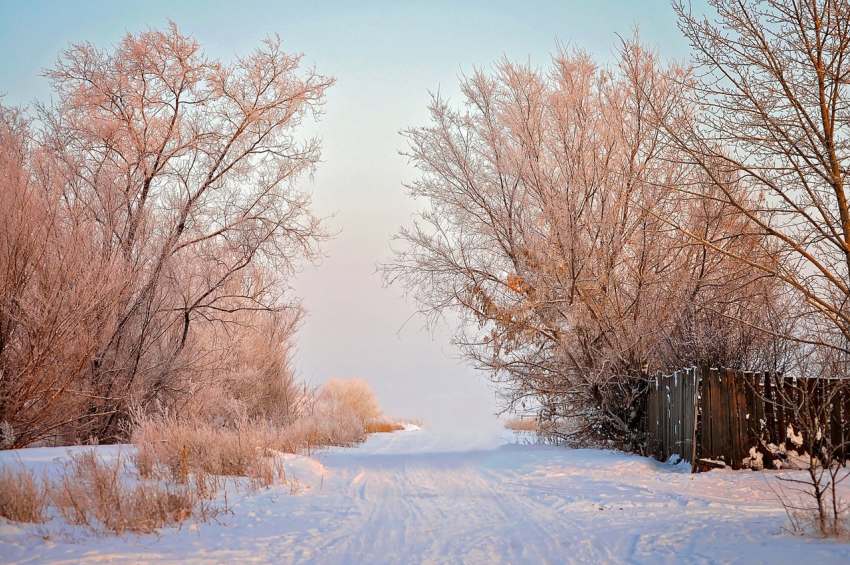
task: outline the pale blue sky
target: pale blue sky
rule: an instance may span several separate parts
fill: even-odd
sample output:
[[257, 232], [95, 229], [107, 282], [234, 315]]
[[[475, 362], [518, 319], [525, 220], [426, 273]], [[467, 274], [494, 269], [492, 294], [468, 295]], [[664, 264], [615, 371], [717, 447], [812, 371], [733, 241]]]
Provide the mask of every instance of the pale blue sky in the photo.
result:
[[459, 73], [475, 66], [487, 66], [502, 56], [546, 67], [558, 41], [590, 51], [601, 61], [611, 60], [618, 34], [629, 37], [633, 26], [639, 26], [643, 40], [667, 58], [685, 59], [687, 50], [668, 0], [416, 2], [294, 2], [241, 0], [197, 2], [165, 1], [0, 1], [0, 89], [6, 104], [25, 104], [51, 95], [39, 70], [53, 65], [60, 50], [70, 43], [88, 40], [101, 47], [116, 43], [124, 32], [165, 26], [169, 18], [200, 41], [209, 55], [225, 59], [247, 52], [266, 36], [278, 32], [286, 50], [305, 53], [305, 61], [339, 80], [328, 93], [325, 117], [311, 129], [323, 137], [323, 160], [311, 185], [319, 215], [336, 214], [329, 226], [342, 232], [327, 248], [331, 256], [317, 269], [309, 267], [294, 284], [311, 313], [300, 335], [298, 361], [303, 377], [316, 384], [330, 377], [359, 376], [371, 380], [383, 406], [391, 415], [419, 417], [433, 426], [469, 427], [484, 423], [496, 409], [484, 378], [452, 360], [446, 330], [429, 337], [416, 317], [404, 325], [415, 309], [400, 298], [401, 289], [383, 289], [374, 265], [389, 258], [389, 236], [421, 205], [408, 200], [402, 185], [416, 174], [398, 154], [406, 145], [398, 130], [426, 123], [430, 89], [455, 99]]

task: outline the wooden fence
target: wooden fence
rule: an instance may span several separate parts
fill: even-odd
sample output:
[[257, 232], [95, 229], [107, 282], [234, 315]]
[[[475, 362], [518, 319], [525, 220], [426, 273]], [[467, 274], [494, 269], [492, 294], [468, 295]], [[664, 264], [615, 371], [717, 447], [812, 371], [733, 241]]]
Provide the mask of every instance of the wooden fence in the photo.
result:
[[[728, 369], [693, 368], [668, 375], [658, 375], [652, 383], [647, 400], [647, 427], [652, 453], [663, 461], [675, 454], [693, 464], [700, 459], [722, 460], [734, 469], [740, 469], [753, 448], [761, 455], [765, 468], [772, 468], [775, 454], [782, 445], [786, 450], [805, 451], [805, 446], [821, 443], [831, 446], [834, 456], [844, 463], [847, 458], [850, 441], [850, 387], [846, 382], [826, 379], [798, 379], [778, 377], [769, 374], [735, 371]], [[809, 437], [809, 430], [820, 430], [820, 436]]]

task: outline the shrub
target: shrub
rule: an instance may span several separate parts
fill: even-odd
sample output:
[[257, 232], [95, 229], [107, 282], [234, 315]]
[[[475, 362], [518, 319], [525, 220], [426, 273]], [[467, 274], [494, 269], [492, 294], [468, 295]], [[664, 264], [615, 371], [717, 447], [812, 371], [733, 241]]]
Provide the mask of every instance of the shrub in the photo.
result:
[[350, 413], [364, 424], [381, 416], [381, 412], [374, 394], [367, 381], [360, 379], [331, 379], [321, 388], [318, 398], [319, 404], [324, 405], [324, 409], [334, 413]]
[[191, 350], [192, 357], [205, 360], [196, 364], [204, 368], [191, 375], [190, 392], [179, 405], [167, 406], [159, 410], [155, 407], [148, 407], [147, 414], [155, 417], [167, 413], [179, 413], [181, 417], [207, 422], [216, 426], [233, 426], [244, 419], [268, 422], [280, 426], [291, 423], [297, 416], [307, 392], [297, 380], [291, 357], [293, 338], [301, 313], [288, 310], [284, 312], [240, 313], [234, 327], [203, 326], [196, 329], [197, 339]]

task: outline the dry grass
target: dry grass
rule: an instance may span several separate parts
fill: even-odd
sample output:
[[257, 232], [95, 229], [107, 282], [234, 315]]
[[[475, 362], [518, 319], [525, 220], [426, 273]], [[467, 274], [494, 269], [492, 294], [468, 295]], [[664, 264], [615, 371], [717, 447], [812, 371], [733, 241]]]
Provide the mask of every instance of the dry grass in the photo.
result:
[[126, 531], [141, 533], [150, 533], [161, 527], [181, 522], [196, 514], [196, 507], [202, 504], [204, 517], [213, 510], [203, 503], [198, 490], [187, 485], [175, 486], [144, 480], [132, 485], [123, 475], [124, 462], [120, 457], [112, 462], [104, 461], [93, 449], [72, 456], [58, 485], [53, 488], [53, 502], [67, 523], [120, 534]]
[[134, 461], [141, 476], [186, 483], [192, 476], [232, 476], [247, 477], [266, 486], [287, 480], [277, 462], [274, 452], [300, 453], [328, 446], [351, 446], [363, 441], [368, 433], [401, 430], [402, 426], [383, 420], [374, 395], [366, 381], [356, 379], [346, 380], [332, 379], [314, 395], [300, 401], [300, 413], [293, 421], [286, 423], [270, 419], [251, 419], [244, 416], [223, 425], [213, 423], [195, 414], [182, 418], [137, 416], [131, 442], [138, 448]]
[[287, 425], [268, 419], [263, 420], [242, 418], [225, 425], [216, 425], [196, 416], [177, 418], [170, 417], [156, 418], [138, 416], [131, 441], [138, 448], [133, 460], [142, 478], [151, 478], [185, 484], [194, 478], [196, 482], [210, 476], [248, 477], [254, 486], [267, 486], [288, 481], [277, 456], [278, 452], [298, 453], [330, 446], [351, 446], [363, 441], [368, 433], [399, 431], [402, 425], [382, 418], [374, 395], [366, 381], [356, 379], [346, 380], [333, 379], [301, 404], [301, 414]]
[[538, 423], [536, 418], [525, 418], [515, 417], [505, 421], [504, 428], [517, 432], [538, 432]]
[[328, 446], [351, 446], [365, 439], [364, 427], [356, 417], [344, 412], [328, 413], [319, 408], [312, 413], [299, 419], [289, 426], [281, 427], [259, 422], [243, 422], [231, 427], [214, 427], [203, 422], [171, 419], [148, 419], [137, 423], [132, 440], [137, 450], [133, 460], [141, 477], [172, 481], [181, 484], [207, 476], [248, 477], [257, 487], [288, 482], [277, 454], [306, 452]]
[[366, 437], [365, 426], [365, 421], [362, 415], [351, 409], [351, 405], [341, 401], [333, 395], [326, 395], [322, 389], [315, 401], [304, 416], [283, 430], [285, 436], [299, 450], [307, 450], [329, 446], [352, 446], [364, 441]]
[[245, 423], [231, 428], [216, 428], [196, 422], [183, 422], [172, 419], [148, 420], [138, 423], [132, 440], [137, 449], [133, 460], [142, 478], [155, 478], [185, 484], [193, 478], [204, 482], [207, 477], [249, 477], [256, 485], [267, 486], [279, 482], [285, 482], [285, 474], [276, 457], [276, 451], [283, 451], [284, 443], [276, 436], [274, 428], [258, 424]]
[[405, 429], [404, 425], [397, 422], [381, 419], [377, 419], [366, 423], [365, 427], [365, 431], [367, 434], [380, 433], [390, 433], [403, 430]]
[[96, 531], [105, 531], [120, 534], [125, 532], [150, 533], [161, 527], [181, 522], [192, 516], [204, 520], [216, 515], [217, 510], [202, 499], [214, 489], [206, 482], [175, 486], [147, 480], [134, 481], [126, 475], [124, 461], [120, 456], [113, 461], [107, 461], [97, 455], [93, 448], [71, 456], [60, 478], [52, 483], [45, 478], [38, 480], [31, 469], [12, 470], [0, 467], [0, 515], [15, 522], [45, 523], [48, 518], [48, 506], [54, 506], [68, 524], [81, 526]]
[[0, 516], [12, 521], [31, 523], [42, 523], [46, 521], [48, 500], [48, 489], [45, 480], [37, 480], [34, 471], [22, 467], [14, 470], [3, 466], [0, 470]]

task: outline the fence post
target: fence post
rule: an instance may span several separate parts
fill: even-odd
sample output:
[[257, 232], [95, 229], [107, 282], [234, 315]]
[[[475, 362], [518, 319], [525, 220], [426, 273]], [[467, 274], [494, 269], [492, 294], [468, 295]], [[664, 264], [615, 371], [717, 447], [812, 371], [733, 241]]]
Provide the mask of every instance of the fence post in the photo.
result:
[[696, 471], [697, 438], [697, 434], [699, 407], [699, 388], [698, 369], [693, 366], [689, 371], [689, 382], [691, 386], [692, 412], [690, 419], [692, 426], [690, 433], [691, 439], [691, 455], [690, 459], [692, 472]]

